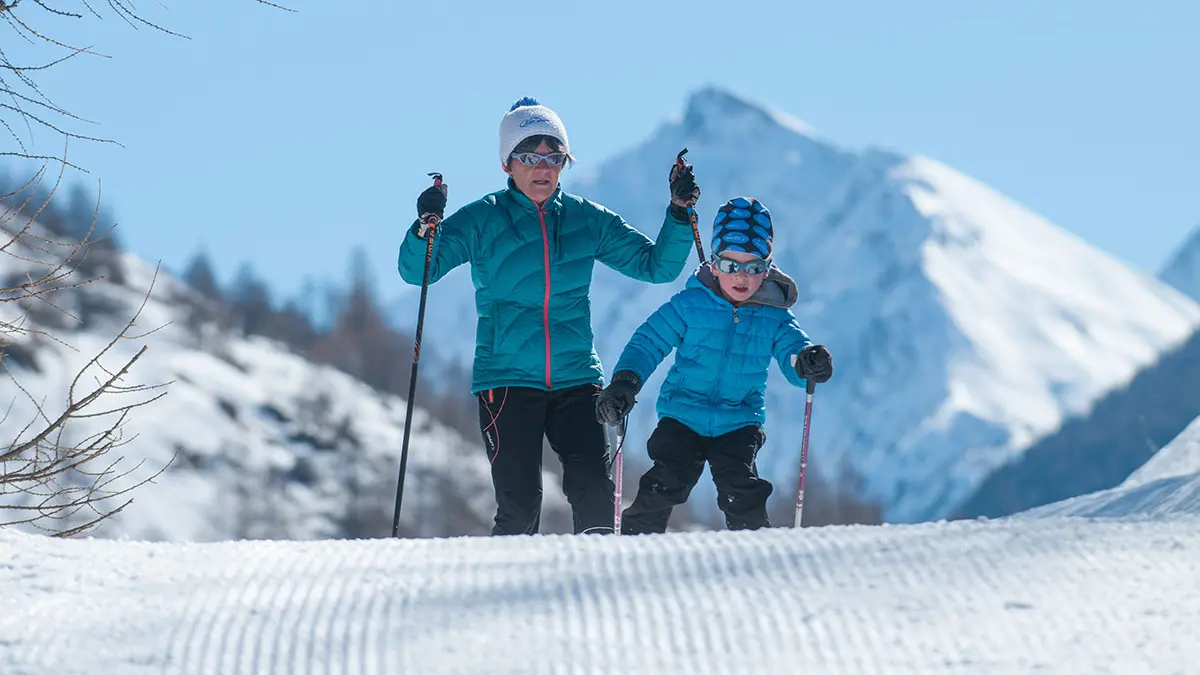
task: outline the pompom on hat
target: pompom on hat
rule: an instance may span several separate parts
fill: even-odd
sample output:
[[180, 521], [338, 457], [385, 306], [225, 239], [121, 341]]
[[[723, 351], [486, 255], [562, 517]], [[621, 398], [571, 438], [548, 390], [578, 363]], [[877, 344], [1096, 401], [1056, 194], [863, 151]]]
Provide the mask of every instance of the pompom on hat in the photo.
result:
[[499, 126], [499, 156], [502, 165], [507, 166], [510, 155], [523, 140], [532, 136], [545, 135], [558, 139], [562, 144], [565, 152], [569, 152], [568, 136], [564, 125], [556, 113], [533, 98], [523, 97], [514, 103], [509, 112], [504, 115]]
[[736, 197], [725, 203], [718, 211], [714, 220], [711, 247], [714, 257], [727, 250], [758, 255], [764, 259], [770, 259], [773, 248], [773, 228], [770, 213], [756, 198]]

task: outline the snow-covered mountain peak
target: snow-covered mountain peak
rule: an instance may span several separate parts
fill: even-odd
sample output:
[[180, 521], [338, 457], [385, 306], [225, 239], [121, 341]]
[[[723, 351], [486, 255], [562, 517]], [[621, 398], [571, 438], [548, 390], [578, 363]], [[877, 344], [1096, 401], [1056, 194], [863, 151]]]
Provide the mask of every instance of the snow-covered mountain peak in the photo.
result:
[[934, 160], [916, 155], [892, 174], [903, 179], [902, 192], [929, 227], [929, 238], [921, 244], [921, 270], [936, 290], [936, 299], [952, 328], [952, 349], [947, 355], [950, 410], [1006, 427], [1015, 442], [1012, 451], [1056, 423], [1062, 414], [1086, 411], [1098, 392], [1117, 385], [1137, 371], [1137, 365], [1152, 362], [1163, 347], [1187, 336], [1198, 319], [1196, 304], [1056, 226], [990, 188]]
[[1195, 299], [1200, 301], [1200, 225], [1197, 225], [1160, 273], [1160, 279]]
[[686, 133], [701, 139], [707, 134], [726, 134], [732, 129], [737, 128], [749, 133], [768, 127], [782, 127], [796, 134], [811, 136], [815, 133], [811, 126], [802, 120], [787, 113], [750, 99], [732, 90], [714, 86], [709, 86], [698, 90], [688, 97], [683, 118], [683, 127]]

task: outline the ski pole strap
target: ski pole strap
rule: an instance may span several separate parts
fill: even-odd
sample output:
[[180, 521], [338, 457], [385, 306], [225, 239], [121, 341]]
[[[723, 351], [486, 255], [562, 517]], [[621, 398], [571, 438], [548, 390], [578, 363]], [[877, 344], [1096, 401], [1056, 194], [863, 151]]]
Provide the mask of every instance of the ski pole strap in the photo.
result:
[[698, 227], [696, 214], [694, 208], [689, 207], [690, 222], [693, 234], [698, 257], [698, 262], [702, 265], [705, 261], [702, 243]]

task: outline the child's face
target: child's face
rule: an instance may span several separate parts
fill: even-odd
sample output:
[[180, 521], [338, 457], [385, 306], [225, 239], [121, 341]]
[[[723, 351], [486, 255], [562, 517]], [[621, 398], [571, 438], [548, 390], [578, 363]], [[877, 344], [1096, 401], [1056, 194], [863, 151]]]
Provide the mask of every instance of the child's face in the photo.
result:
[[[728, 299], [735, 303], [740, 303], [750, 298], [760, 287], [770, 265], [762, 264], [763, 272], [756, 274], [750, 274], [743, 268], [731, 273], [721, 271], [719, 263], [712, 265], [713, 273], [719, 282], [722, 291]], [[756, 255], [748, 253], [730, 251], [724, 251], [719, 257], [740, 263], [747, 263], [753, 261], [763, 261]]]

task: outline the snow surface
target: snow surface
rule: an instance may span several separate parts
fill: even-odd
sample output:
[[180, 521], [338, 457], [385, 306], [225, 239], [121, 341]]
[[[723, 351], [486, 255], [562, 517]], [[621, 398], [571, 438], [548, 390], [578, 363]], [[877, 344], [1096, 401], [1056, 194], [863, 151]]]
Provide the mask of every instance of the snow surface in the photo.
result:
[[266, 674], [285, 673], [380, 675], [396, 673], [855, 673], [1190, 673], [1200, 657], [1200, 516], [1135, 523], [1061, 519], [682, 533], [641, 537], [549, 535], [519, 537], [289, 542], [245, 541], [200, 544], [67, 540], [0, 531], [0, 671], [8, 675]]
[[[119, 487], [162, 473], [132, 494], [134, 502], [95, 531], [98, 536], [158, 540], [210, 541], [243, 538], [315, 538], [390, 534], [406, 408], [405, 399], [380, 393], [341, 371], [309, 362], [276, 342], [187, 326], [187, 306], [200, 301], [190, 287], [168, 274], [160, 272], [130, 340], [118, 342], [102, 364], [113, 370], [144, 346], [149, 347], [123, 384], [165, 385], [166, 396], [134, 411], [121, 429], [124, 444], [111, 453], [124, 458], [123, 467], [143, 462]], [[83, 302], [107, 308], [82, 329], [71, 321], [59, 326], [44, 322], [63, 319], [63, 314], [36, 315], [30, 329], [45, 330], [56, 339], [34, 334], [15, 338], [34, 355], [38, 370], [15, 368], [16, 382], [33, 396], [25, 396], [6, 376], [0, 386], [0, 438], [10, 441], [36, 416], [35, 399], [55, 417], [62, 411], [71, 381], [136, 312], [152, 282], [154, 267], [133, 255], [123, 255], [128, 280], [122, 286], [105, 279], [55, 296], [55, 302], [79, 315]], [[487, 461], [479, 438], [467, 439], [437, 421], [419, 405], [415, 407], [400, 524], [406, 537], [488, 533], [495, 507]], [[0, 278], [27, 270], [34, 276], [45, 272], [37, 263], [48, 255], [29, 237], [0, 256]], [[546, 518], [569, 522], [569, 513], [556, 476], [544, 472]], [[97, 426], [78, 421], [68, 426], [68, 438], [82, 438]], [[0, 505], [21, 503], [25, 496], [0, 486]], [[100, 399], [92, 411], [116, 407], [112, 396]], [[23, 221], [4, 223], [4, 243]], [[103, 374], [92, 366], [83, 380]], [[7, 319], [16, 309], [2, 305]], [[140, 396], [145, 401], [160, 390]]]
[[[613, 537], [573, 535], [312, 541], [152, 542], [53, 538], [0, 529], [0, 671], [8, 675], [268, 674], [513, 673], [1025, 673], [1034, 672], [1191, 673], [1200, 655], [1200, 500], [1176, 498], [1187, 490], [1177, 483], [1091, 517], [1078, 508], [1032, 512], [997, 520]], [[1157, 481], [1200, 476], [1199, 419], [1119, 488], [1088, 497], [1131, 496]], [[1095, 503], [1078, 498], [1062, 505]]]
[[[1016, 457], [1069, 416], [1086, 413], [1095, 402], [1187, 338], [1200, 326], [1200, 305], [1170, 287], [1105, 254], [988, 187], [932, 159], [876, 149], [853, 153], [821, 138], [805, 124], [727, 91], [703, 88], [690, 98], [682, 115], [667, 119], [651, 137], [616, 155], [590, 174], [563, 176], [566, 189], [609, 206], [651, 237], [656, 236], [667, 204], [667, 171], [677, 152], [686, 146], [703, 193], [697, 210], [706, 252], [715, 210], [733, 195], [753, 195], [764, 201], [774, 216], [778, 264], [798, 281], [801, 300], [793, 310], [812, 337], [832, 349], [836, 375], [815, 394], [809, 470], [834, 476], [847, 467], [864, 477], [861, 496], [881, 502], [891, 523], [947, 518], [993, 470]], [[591, 297], [597, 348], [608, 374], [637, 326], [683, 285], [684, 278], [660, 286], [636, 282], [597, 265]], [[759, 470], [775, 484], [775, 503], [793, 501], [805, 396], [772, 368], [768, 394], [767, 444], [758, 459]], [[462, 316], [473, 316], [473, 289], [466, 265], [431, 287], [426, 329], [466, 364], [472, 358], [474, 331], [462, 331]], [[656, 421], [653, 400], [672, 360], [670, 356], [648, 382], [631, 417], [625, 456], [633, 479], [646, 467], [645, 443]], [[718, 523], [714, 486], [705, 478], [691, 495], [697, 511]], [[417, 289], [409, 288], [401, 311], [415, 313]]]
[[1196, 300], [1200, 300], [1200, 225], [1197, 225], [1160, 273], [1158, 278], [1178, 289]]
[[[0, 529], [0, 671], [8, 675], [343, 674], [438, 673], [736, 673], [803, 672], [871, 674], [1082, 672], [1181, 674], [1193, 672], [1200, 655], [1200, 503], [1160, 489], [1126, 508], [1093, 518], [1045, 511], [992, 520], [614, 537], [577, 535], [309, 541], [153, 542], [53, 538]], [[1157, 480], [1200, 475], [1200, 419], [1115, 492], [1133, 493]]]

